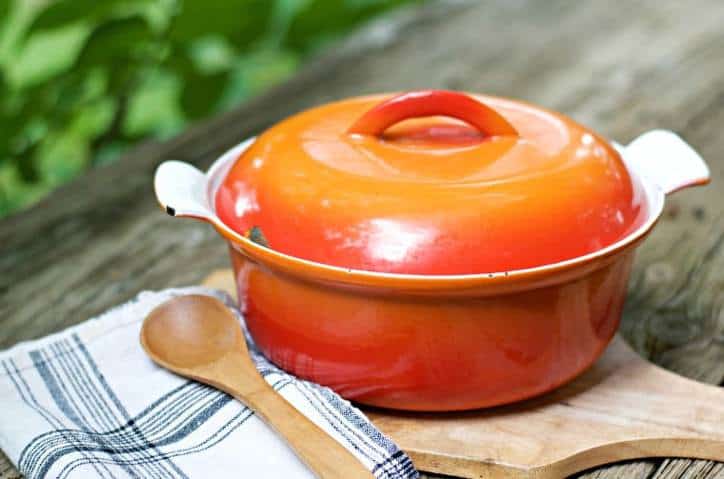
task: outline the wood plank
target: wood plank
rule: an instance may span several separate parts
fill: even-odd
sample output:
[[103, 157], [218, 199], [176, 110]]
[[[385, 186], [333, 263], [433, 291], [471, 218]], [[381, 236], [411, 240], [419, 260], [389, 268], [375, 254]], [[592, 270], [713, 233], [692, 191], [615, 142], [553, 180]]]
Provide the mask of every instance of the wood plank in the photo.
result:
[[[168, 219], [155, 206], [150, 187], [151, 173], [162, 160], [174, 158], [205, 166], [222, 150], [296, 110], [324, 101], [368, 92], [429, 87], [466, 89], [523, 98], [566, 113], [623, 143], [650, 127], [672, 128], [697, 147], [713, 169], [713, 186], [676, 194], [669, 202], [665, 216], [638, 254], [622, 331], [637, 350], [670, 369], [717, 385], [724, 380], [724, 251], [724, 189], [724, 136], [720, 132], [724, 119], [724, 1], [633, 0], [612, 8], [610, 2], [517, 0], [509, 2], [458, 2], [452, 11], [445, 2], [381, 21], [343, 46], [326, 53], [293, 80], [245, 106], [193, 128], [169, 143], [144, 145], [115, 164], [99, 168], [64, 187], [31, 210], [0, 221], [0, 348], [24, 339], [35, 338], [91, 317], [143, 290], [196, 283], [210, 271], [226, 265], [226, 249], [211, 230], [199, 224]], [[590, 472], [587, 477], [647, 477], [646, 467], [636, 464]], [[699, 461], [675, 462], [699, 477], [716, 477], [720, 472]], [[654, 460], [652, 477], [684, 477], [688, 473]]]

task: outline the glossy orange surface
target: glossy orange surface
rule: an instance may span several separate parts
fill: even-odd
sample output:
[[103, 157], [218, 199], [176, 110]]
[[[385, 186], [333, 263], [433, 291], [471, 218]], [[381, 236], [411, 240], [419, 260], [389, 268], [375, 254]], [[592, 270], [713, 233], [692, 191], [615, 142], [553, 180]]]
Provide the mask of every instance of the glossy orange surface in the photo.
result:
[[596, 251], [621, 239], [641, 225], [646, 216], [642, 195], [614, 150], [606, 141], [564, 116], [512, 100], [431, 91], [394, 98], [390, 94], [351, 99], [318, 107], [291, 117], [266, 131], [239, 158], [216, 193], [214, 209], [223, 222], [241, 234], [256, 225], [261, 228], [272, 249], [295, 257], [341, 267], [381, 272], [439, 275], [508, 271], [558, 262]]
[[[619, 323], [634, 249], [650, 232], [662, 212], [665, 192], [708, 181], [708, 169], [697, 153], [671, 132], [649, 131], [624, 149], [633, 178], [609, 143], [564, 116], [516, 101], [485, 96], [426, 90], [397, 96], [388, 94], [346, 100], [305, 111], [276, 125], [256, 139], [241, 143], [220, 157], [205, 175], [190, 165], [169, 161], [160, 166], [154, 181], [159, 201], [169, 214], [206, 220], [228, 241], [241, 304], [251, 334], [266, 356], [291, 373], [331, 387], [349, 399], [387, 408], [440, 411], [487, 407], [533, 397], [568, 381], [588, 367], [603, 351]], [[270, 248], [245, 236], [252, 227], [259, 227]]]
[[452, 291], [429, 291], [391, 292], [388, 288], [375, 286], [352, 287], [344, 282], [311, 279], [264, 266], [250, 258], [232, 241], [230, 250], [241, 303], [250, 332], [265, 355], [278, 365], [296, 375], [330, 387], [348, 399], [385, 408], [432, 411], [459, 410], [493, 406], [531, 397], [549, 390], [571, 379], [590, 365], [602, 352], [616, 330], [621, 313], [634, 244], [592, 269], [580, 265], [569, 277], [554, 272], [547, 287], [540, 287], [536, 279], [520, 282], [507, 294], [492, 294], [486, 289], [474, 288]]

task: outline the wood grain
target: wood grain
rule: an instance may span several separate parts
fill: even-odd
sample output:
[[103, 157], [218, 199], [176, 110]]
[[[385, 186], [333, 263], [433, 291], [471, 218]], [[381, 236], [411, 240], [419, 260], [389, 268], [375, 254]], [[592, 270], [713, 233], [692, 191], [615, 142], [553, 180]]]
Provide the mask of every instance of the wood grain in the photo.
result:
[[[671, 370], [715, 385], [724, 381], [724, 188], [724, 135], [720, 134], [724, 118], [724, 1], [632, 0], [624, 2], [514, 0], [505, 2], [444, 2], [406, 11], [375, 24], [321, 56], [288, 83], [238, 109], [194, 127], [168, 143], [144, 145], [115, 164], [96, 169], [64, 187], [32, 209], [0, 221], [0, 347], [40, 336], [89, 318], [143, 290], [198, 283], [211, 270], [227, 265], [226, 250], [213, 231], [197, 223], [168, 219], [155, 207], [150, 180], [154, 168], [163, 160], [178, 159], [206, 167], [219, 152], [290, 113], [324, 101], [362, 93], [428, 87], [465, 89], [521, 98], [559, 110], [623, 143], [649, 128], [662, 127], [677, 131], [700, 151], [712, 167], [713, 185], [673, 195], [663, 218], [638, 255], [621, 332], [637, 351]], [[583, 477], [616, 478], [724, 477], [721, 467], [705, 461], [651, 460], [589, 471]]]

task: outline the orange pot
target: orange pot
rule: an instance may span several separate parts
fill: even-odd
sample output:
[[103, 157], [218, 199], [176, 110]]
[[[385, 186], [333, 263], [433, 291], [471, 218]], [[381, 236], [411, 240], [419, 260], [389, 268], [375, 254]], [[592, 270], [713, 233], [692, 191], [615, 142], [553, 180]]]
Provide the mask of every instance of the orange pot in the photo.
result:
[[599, 356], [618, 327], [635, 245], [647, 235], [662, 211], [665, 194], [686, 186], [708, 182], [709, 172], [700, 157], [672, 132], [648, 132], [625, 148], [612, 144], [561, 115], [512, 100], [428, 90], [396, 96], [384, 95], [345, 100], [300, 113], [226, 152], [205, 175], [188, 164], [166, 161], [156, 172], [155, 187], [160, 204], [172, 215], [208, 220], [228, 240], [242, 307], [251, 335], [267, 357], [293, 374], [331, 387], [348, 399], [381, 407], [417, 410], [459, 410], [503, 404], [541, 394], [577, 376]]

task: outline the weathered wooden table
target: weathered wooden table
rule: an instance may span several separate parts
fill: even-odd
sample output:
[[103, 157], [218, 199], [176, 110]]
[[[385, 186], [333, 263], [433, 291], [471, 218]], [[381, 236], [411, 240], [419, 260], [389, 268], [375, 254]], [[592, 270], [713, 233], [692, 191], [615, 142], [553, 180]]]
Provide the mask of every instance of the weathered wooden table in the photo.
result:
[[[75, 324], [135, 295], [142, 290], [198, 283], [210, 270], [227, 265], [226, 249], [212, 229], [197, 222], [170, 220], [157, 208], [151, 188], [152, 171], [164, 159], [180, 159], [205, 167], [224, 149], [291, 113], [317, 103], [361, 93], [431, 87], [472, 90], [522, 98], [562, 111], [623, 143], [645, 130], [659, 126], [677, 131], [700, 151], [712, 167], [713, 185], [680, 193], [669, 199], [665, 216], [639, 253], [623, 323], [623, 333], [641, 354], [670, 369], [705, 382], [724, 385], [724, 172], [724, 1], [655, 0], [618, 2], [517, 0], [504, 2], [447, 2], [409, 9], [362, 30], [342, 46], [326, 53], [286, 84], [236, 110], [192, 128], [171, 142], [144, 145], [113, 165], [97, 169], [66, 186], [30, 210], [0, 221], [0, 349]], [[605, 467], [583, 474], [586, 478], [724, 478], [724, 464], [683, 459], [652, 459]], [[15, 478], [17, 474], [0, 454], [0, 479]]]

